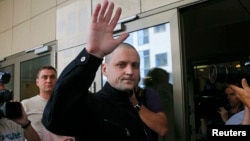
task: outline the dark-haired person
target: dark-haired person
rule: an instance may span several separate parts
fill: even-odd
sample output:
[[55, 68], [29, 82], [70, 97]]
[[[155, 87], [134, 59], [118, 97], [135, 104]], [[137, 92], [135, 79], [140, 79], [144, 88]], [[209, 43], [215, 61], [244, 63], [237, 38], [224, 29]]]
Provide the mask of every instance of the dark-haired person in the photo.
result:
[[57, 73], [56, 69], [52, 66], [43, 66], [38, 70], [36, 80], [36, 84], [39, 89], [39, 94], [36, 95], [32, 97], [22, 100], [21, 104], [22, 102], [25, 111], [34, 128], [40, 137], [41, 141], [72, 141], [75, 139], [72, 137], [64, 136], [60, 136], [52, 133], [45, 129], [41, 121], [45, 105], [47, 104], [48, 100], [51, 96], [56, 82], [57, 80]]
[[[25, 141], [23, 140], [32, 141], [40, 141], [40, 139], [38, 135], [34, 129], [33, 128], [30, 121], [29, 121], [25, 112], [24, 111], [22, 106], [21, 105], [22, 115], [20, 118], [10, 119], [3, 117], [2, 113], [0, 113], [1, 117], [0, 118], [0, 141]], [[4, 102], [7, 102], [3, 95], [7, 89], [3, 83], [0, 83], [0, 89], [1, 93], [0, 98], [0, 107], [2, 107]], [[9, 100], [11, 100], [10, 98]]]
[[159, 96], [161, 101], [163, 104], [163, 111], [161, 111], [167, 115], [168, 131], [168, 133], [164, 136], [163, 137], [160, 133], [159, 136], [159, 140], [174, 140], [174, 126], [173, 99], [173, 88], [172, 84], [169, 83], [169, 75], [170, 75], [167, 71], [163, 69], [158, 67], [154, 67], [149, 70], [144, 79], [144, 82], [145, 88], [149, 89], [153, 89]]
[[224, 92], [226, 95], [227, 101], [228, 103], [226, 107], [219, 107], [219, 110], [218, 111], [221, 117], [222, 121], [226, 124], [236, 124], [240, 123], [240, 120], [235, 119], [237, 118], [230, 119], [232, 116], [240, 112], [244, 109], [244, 105], [243, 104], [237, 96], [235, 92], [232, 88], [228, 87], [225, 87]]

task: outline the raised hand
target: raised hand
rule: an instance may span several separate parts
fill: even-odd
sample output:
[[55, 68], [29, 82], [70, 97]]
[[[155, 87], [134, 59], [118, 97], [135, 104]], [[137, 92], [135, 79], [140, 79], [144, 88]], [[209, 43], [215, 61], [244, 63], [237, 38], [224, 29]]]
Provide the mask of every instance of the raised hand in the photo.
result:
[[223, 107], [219, 107], [218, 112], [220, 115], [222, 120], [226, 123], [226, 122], [228, 119], [228, 111]]
[[242, 87], [244, 88], [241, 88], [235, 85], [229, 85], [236, 93], [237, 96], [244, 104], [246, 106], [250, 109], [250, 89], [246, 79], [244, 79], [246, 78], [242, 79]]
[[88, 40], [86, 50], [91, 54], [97, 57], [102, 58], [106, 55], [110, 53], [121, 43], [127, 38], [129, 34], [128, 33], [124, 33], [119, 37], [120, 38], [114, 39], [113, 35], [113, 31], [120, 17], [121, 13], [121, 8], [117, 8], [117, 9], [113, 18], [112, 19], [112, 15], [114, 8], [114, 3], [106, 0], [104, 0], [103, 5], [97, 4], [93, 15], [92, 18]]

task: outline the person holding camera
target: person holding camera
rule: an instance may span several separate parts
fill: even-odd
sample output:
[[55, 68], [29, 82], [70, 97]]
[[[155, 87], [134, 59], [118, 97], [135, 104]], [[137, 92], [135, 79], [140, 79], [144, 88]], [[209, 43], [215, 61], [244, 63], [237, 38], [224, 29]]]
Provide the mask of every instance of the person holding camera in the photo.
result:
[[[5, 84], [0, 81], [0, 104], [1, 108], [0, 119], [0, 141], [25, 141], [23, 140], [32, 141], [40, 141], [40, 139], [38, 135], [32, 126], [30, 120], [28, 120], [27, 116], [23, 109], [22, 104], [18, 102], [14, 102], [12, 99], [12, 94], [5, 86]], [[16, 109], [12, 109], [10, 108], [15, 108]]]
[[224, 92], [226, 95], [227, 101], [228, 103], [226, 107], [219, 107], [219, 110], [218, 111], [221, 117], [221, 118], [225, 124], [234, 124], [238, 124], [239, 120], [238, 122], [236, 118], [235, 120], [230, 120], [230, 123], [228, 121], [232, 116], [240, 112], [244, 109], [244, 105], [243, 104], [240, 100], [236, 95], [235, 91], [231, 88], [227, 86], [226, 86], [224, 90]]
[[28, 117], [31, 121], [34, 128], [40, 137], [41, 141], [72, 141], [75, 139], [72, 137], [64, 136], [60, 136], [52, 133], [47, 130], [44, 127], [41, 121], [44, 108], [47, 103], [48, 99], [51, 97], [55, 84], [57, 80], [57, 73], [56, 69], [52, 66], [42, 66], [38, 71], [36, 79], [36, 84], [39, 89], [39, 94], [36, 95], [27, 99], [22, 100], [21, 102]]
[[[201, 106], [199, 110], [196, 112], [199, 112], [200, 116], [199, 118], [200, 122], [198, 133], [198, 137], [202, 140], [207, 140], [207, 132], [208, 126], [219, 125], [226, 125], [228, 124], [235, 125], [240, 123], [240, 121], [237, 117], [237, 119], [232, 119], [232, 117], [240, 112], [244, 109], [242, 102], [237, 98], [235, 91], [226, 85], [222, 88], [222, 91], [216, 87], [215, 87], [214, 83], [209, 82], [208, 80], [203, 91], [203, 95], [206, 95], [202, 98], [204, 99], [199, 100], [199, 104], [196, 106]], [[202, 107], [205, 106], [206, 108]], [[210, 98], [207, 97], [210, 96]], [[214, 110], [209, 110], [212, 109]]]
[[242, 123], [240, 124], [245, 125], [250, 125], [250, 90], [249, 85], [246, 78], [243, 78], [241, 81], [241, 83], [242, 87], [238, 87], [240, 86], [230, 84], [229, 87], [233, 89], [236, 93], [237, 97], [243, 102], [245, 107], [243, 117]]
[[242, 87], [238, 87], [240, 86], [230, 84], [229, 87], [230, 87], [235, 91], [238, 98], [243, 102], [246, 107], [250, 109], [250, 90], [249, 85], [246, 78], [243, 78], [241, 81], [241, 83]]

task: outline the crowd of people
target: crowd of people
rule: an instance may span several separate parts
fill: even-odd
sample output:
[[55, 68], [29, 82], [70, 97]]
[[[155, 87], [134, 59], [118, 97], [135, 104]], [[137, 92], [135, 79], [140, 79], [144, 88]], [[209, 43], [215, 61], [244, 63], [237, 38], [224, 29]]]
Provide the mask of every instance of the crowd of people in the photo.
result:
[[[172, 86], [168, 84], [162, 85], [168, 89], [164, 94], [160, 94], [163, 90], [157, 85], [152, 85], [157, 82], [144, 83], [149, 87], [141, 88], [138, 86], [140, 79], [140, 58], [138, 53], [132, 45], [123, 42], [130, 34], [124, 33], [117, 38], [113, 38], [113, 31], [121, 15], [121, 8], [119, 8], [113, 13], [115, 3], [104, 0], [103, 4], [97, 4], [92, 17], [88, 42], [86, 47], [67, 65], [57, 80], [57, 72], [55, 68], [51, 66], [45, 66], [39, 69], [36, 80], [36, 84], [39, 89], [39, 94], [33, 97], [21, 101], [21, 117], [13, 119], [9, 119], [6, 117], [1, 117], [0, 122], [0, 141], [21, 141], [25, 140], [30, 141], [96, 141], [101, 139], [111, 141], [155, 141], [159, 140], [159, 136], [163, 137], [169, 133], [170, 125], [168, 117], [173, 113], [172, 103], [163, 100], [172, 101]], [[250, 89], [246, 79], [242, 79], [242, 87], [235, 85], [229, 85], [225, 92], [228, 93], [228, 97], [238, 98], [244, 105], [243, 116], [242, 120], [239, 124], [246, 125], [250, 125]], [[101, 90], [96, 93], [89, 92], [89, 89], [100, 65], [102, 65], [102, 73], [106, 76], [107, 81]], [[238, 104], [236, 109], [226, 110], [221, 108], [219, 112], [225, 124], [233, 117], [235, 113], [240, 111]], [[154, 78], [152, 76], [159, 73], [161, 69], [154, 69], [155, 73], [151, 72], [148, 75], [149, 79], [156, 81], [163, 81], [159, 78], [166, 78], [165, 81], [168, 81], [169, 77], [167, 73]], [[6, 90], [5, 84], [0, 83], [0, 90]], [[167, 95], [166, 99], [160, 96]], [[5, 101], [0, 101], [2, 106]], [[163, 105], [171, 103], [171, 105]]]

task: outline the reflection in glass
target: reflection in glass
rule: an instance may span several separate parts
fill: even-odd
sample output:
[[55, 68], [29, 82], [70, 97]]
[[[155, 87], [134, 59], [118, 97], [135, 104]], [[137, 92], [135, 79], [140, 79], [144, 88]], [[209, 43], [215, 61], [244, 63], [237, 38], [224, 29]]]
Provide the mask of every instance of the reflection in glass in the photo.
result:
[[149, 29], [143, 29], [138, 31], [137, 32], [138, 38], [137, 42], [138, 40], [138, 45], [141, 45], [139, 46], [143, 45], [148, 44], [150, 39], [149, 38]]
[[6, 84], [5, 85], [7, 88], [8, 89], [12, 91], [14, 90], [14, 65], [10, 65], [8, 66], [7, 66], [0, 68], [0, 71], [3, 72], [9, 72], [11, 76], [10, 81]]
[[36, 85], [36, 83], [35, 81], [38, 69], [41, 69], [39, 68], [46, 65], [50, 65], [51, 63], [50, 59], [50, 55], [46, 55], [46, 56], [39, 57], [34, 59], [22, 62], [21, 61], [20, 67], [21, 71], [20, 76], [20, 100], [22, 100], [33, 96], [39, 93], [39, 91]]
[[[134, 46], [137, 50], [140, 56], [141, 62], [140, 69], [142, 79], [146, 75], [150, 68], [159, 67], [165, 70], [169, 73], [170, 73], [170, 79], [169, 81], [172, 85], [172, 58], [170, 36], [170, 32], [169, 27], [170, 29], [170, 25], [169, 23], [165, 23], [165, 24], [156, 25], [156, 26], [144, 29], [138, 30], [140, 31], [131, 32], [129, 38], [127, 38], [124, 42], [128, 43]], [[142, 81], [140, 81], [140, 85], [143, 86]]]
[[167, 53], [159, 53], [161, 54], [156, 54], [155, 58], [157, 59], [155, 59], [156, 63], [155, 61], [156, 66], [167, 66], [168, 62], [167, 61]]
[[162, 25], [158, 25], [154, 27], [154, 33], [156, 33], [165, 32], [166, 30], [166, 24], [160, 24]]

